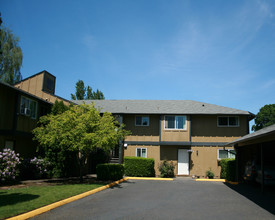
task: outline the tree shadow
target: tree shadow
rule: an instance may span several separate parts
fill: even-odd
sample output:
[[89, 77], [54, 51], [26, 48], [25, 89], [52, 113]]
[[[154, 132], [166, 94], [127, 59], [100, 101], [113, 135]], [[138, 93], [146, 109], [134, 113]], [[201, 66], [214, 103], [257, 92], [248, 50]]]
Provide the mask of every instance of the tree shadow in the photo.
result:
[[275, 215], [275, 187], [266, 186], [265, 188], [265, 192], [263, 193], [261, 192], [261, 188], [258, 184], [253, 184], [241, 183], [237, 185], [232, 185], [228, 183], [223, 183], [233, 190], [250, 200], [261, 207], [274, 215]]
[[41, 196], [37, 195], [29, 194], [18, 193], [14, 193], [10, 194], [1, 193], [0, 196], [0, 207], [9, 205], [13, 205], [19, 203], [32, 200], [37, 198]]
[[[117, 184], [108, 188], [112, 189], [119, 188], [123, 188], [123, 187], [120, 182], [119, 184]], [[127, 181], [123, 181], [122, 183], [133, 184], [135, 184], [135, 182], [126, 180]]]

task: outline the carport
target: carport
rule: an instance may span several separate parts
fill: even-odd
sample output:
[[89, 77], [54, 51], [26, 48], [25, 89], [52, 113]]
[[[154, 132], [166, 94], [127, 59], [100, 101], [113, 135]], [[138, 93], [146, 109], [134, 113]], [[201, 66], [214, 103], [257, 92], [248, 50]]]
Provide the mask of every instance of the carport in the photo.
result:
[[260, 165], [261, 169], [261, 173], [262, 179], [261, 178], [262, 193], [264, 190], [264, 170], [266, 165], [273, 166], [275, 167], [275, 124], [244, 136], [234, 141], [227, 144], [227, 146], [234, 146], [236, 153], [236, 173], [238, 182], [243, 181], [243, 177], [245, 166], [248, 161], [256, 161]]

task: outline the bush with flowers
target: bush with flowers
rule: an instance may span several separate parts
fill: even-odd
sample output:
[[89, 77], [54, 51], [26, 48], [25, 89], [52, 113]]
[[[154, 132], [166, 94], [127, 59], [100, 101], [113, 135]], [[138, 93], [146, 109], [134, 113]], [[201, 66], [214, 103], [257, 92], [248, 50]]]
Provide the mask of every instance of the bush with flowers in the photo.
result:
[[9, 149], [3, 149], [2, 153], [1, 151], [0, 154], [0, 184], [13, 182], [16, 181], [17, 178], [19, 174], [19, 165], [20, 163], [19, 154], [16, 154], [13, 150]]
[[33, 159], [29, 159], [25, 158], [26, 159], [22, 160], [22, 164], [20, 168], [20, 173], [21, 179], [32, 179], [47, 178], [48, 176], [48, 171], [49, 163], [47, 160], [40, 158], [34, 157]]

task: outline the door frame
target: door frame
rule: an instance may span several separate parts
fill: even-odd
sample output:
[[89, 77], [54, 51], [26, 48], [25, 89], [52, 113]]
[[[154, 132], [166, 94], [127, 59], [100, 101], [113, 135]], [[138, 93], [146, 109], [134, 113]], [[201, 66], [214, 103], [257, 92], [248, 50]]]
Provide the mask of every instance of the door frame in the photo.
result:
[[[177, 175], [190, 175], [190, 155], [188, 151], [190, 149], [184, 148], [178, 148], [177, 153]], [[179, 151], [181, 150], [185, 150], [187, 154], [188, 162], [188, 174], [179, 174]]]

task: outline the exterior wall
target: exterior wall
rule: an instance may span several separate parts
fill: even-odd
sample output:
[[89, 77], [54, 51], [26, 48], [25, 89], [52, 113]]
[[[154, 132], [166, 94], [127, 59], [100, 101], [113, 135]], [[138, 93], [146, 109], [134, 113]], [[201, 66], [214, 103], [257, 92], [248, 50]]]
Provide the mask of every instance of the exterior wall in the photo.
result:
[[182, 142], [186, 142], [190, 141], [190, 116], [187, 115], [187, 129], [185, 130], [166, 130], [165, 127], [165, 115], [162, 115], [161, 118], [161, 141], [169, 141]]
[[[0, 151], [4, 148], [7, 141], [13, 142], [13, 149], [23, 157], [31, 157], [35, 154], [36, 150], [36, 143], [32, 139], [33, 137], [31, 132], [37, 125], [38, 120], [41, 115], [42, 111], [45, 113], [50, 110], [51, 104], [37, 99], [6, 85], [0, 84], [0, 116]], [[20, 114], [20, 108], [21, 96], [31, 99], [37, 102], [37, 118], [33, 119], [28, 116]]]
[[[219, 142], [223, 143], [232, 141], [248, 133], [248, 120], [247, 116], [239, 116], [240, 125], [237, 127], [218, 127], [217, 122], [218, 115], [187, 115], [187, 130], [165, 130], [165, 126], [164, 115], [150, 115], [150, 126], [135, 126], [135, 115], [125, 115], [123, 121], [127, 129], [132, 131], [132, 135], [127, 137], [125, 141], [141, 141], [154, 142], [162, 141], [173, 142], [200, 142], [204, 143], [215, 142]], [[124, 152], [126, 156], [136, 156], [136, 148], [147, 148], [147, 158], [155, 158], [155, 167], [156, 175], [160, 175], [158, 168], [159, 164], [165, 160], [172, 161], [175, 166], [175, 176], [178, 172], [178, 149], [191, 149], [194, 151], [190, 155], [189, 164], [190, 170], [190, 175], [200, 176], [201, 178], [205, 177], [206, 171], [210, 169], [214, 172], [216, 178], [220, 178], [220, 169], [218, 157], [218, 149], [224, 149], [220, 146], [185, 146], [181, 145], [157, 146], [128, 145]], [[231, 147], [226, 147], [226, 149], [234, 149]]]
[[161, 146], [160, 149], [160, 162], [166, 161], [171, 162], [172, 162], [175, 167], [175, 168], [174, 172], [176, 176], [178, 172], [178, 162], [177, 164], [178, 158], [178, 149], [183, 148], [185, 147], [179, 146]]
[[17, 95], [16, 91], [6, 88], [4, 85], [0, 84], [0, 126], [0, 130], [10, 130], [13, 128], [13, 124], [15, 112], [15, 110], [14, 106], [16, 105], [17, 101]]
[[[219, 178], [220, 176], [221, 167], [217, 164], [219, 163], [218, 156], [218, 149], [223, 149], [223, 147], [211, 146], [197, 146], [193, 147], [192, 148], [193, 152], [191, 153], [190, 168], [190, 175], [200, 176], [201, 178], [205, 177], [205, 172], [211, 168], [212, 172], [215, 174], [215, 178]], [[235, 149], [232, 147], [226, 147], [226, 149]]]
[[136, 149], [139, 148], [147, 148], [147, 158], [153, 158], [155, 161], [155, 168], [156, 176], [158, 176], [159, 175], [158, 166], [160, 163], [160, 146], [148, 146], [132, 145], [128, 145], [126, 150], [125, 148], [124, 151], [124, 156], [136, 156]]
[[247, 116], [239, 116], [239, 119], [240, 123], [239, 127], [218, 127], [217, 122], [217, 115], [211, 116], [213, 115], [192, 115], [191, 120], [191, 141], [194, 142], [230, 142], [245, 135], [249, 133], [248, 128], [248, 121]]
[[132, 133], [131, 135], [126, 137], [125, 140], [126, 141], [149, 141], [154, 142], [159, 141], [159, 124], [160, 116], [158, 115], [149, 115], [149, 126], [136, 126], [135, 123], [135, 119], [136, 115], [124, 115], [123, 118], [123, 122], [126, 126], [125, 128], [126, 130], [130, 130]]
[[38, 97], [51, 103], [53, 103], [57, 100], [58, 101], [63, 101], [64, 103], [64, 104], [68, 105], [71, 103], [68, 101], [58, 97], [53, 94], [51, 94], [48, 92], [43, 91], [44, 76], [49, 78], [53, 78], [52, 76], [44, 72], [41, 72], [41, 73], [22, 81], [16, 84], [15, 87], [23, 90]]

